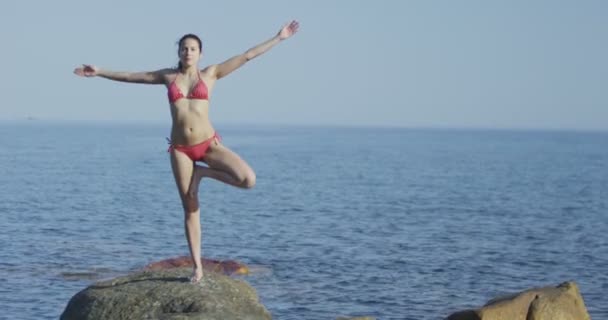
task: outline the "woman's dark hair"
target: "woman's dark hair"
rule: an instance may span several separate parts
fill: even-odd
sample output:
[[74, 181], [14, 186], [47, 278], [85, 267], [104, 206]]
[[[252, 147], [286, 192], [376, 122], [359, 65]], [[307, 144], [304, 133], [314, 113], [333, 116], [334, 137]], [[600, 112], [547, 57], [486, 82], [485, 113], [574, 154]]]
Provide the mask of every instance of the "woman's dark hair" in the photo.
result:
[[[187, 39], [193, 39], [198, 42], [199, 50], [201, 53], [202, 51], [202, 42], [198, 36], [194, 34], [186, 34], [182, 36], [178, 42], [178, 56], [184, 41]], [[180, 60], [178, 63], [178, 69], [181, 70], [182, 68], [182, 64]]]

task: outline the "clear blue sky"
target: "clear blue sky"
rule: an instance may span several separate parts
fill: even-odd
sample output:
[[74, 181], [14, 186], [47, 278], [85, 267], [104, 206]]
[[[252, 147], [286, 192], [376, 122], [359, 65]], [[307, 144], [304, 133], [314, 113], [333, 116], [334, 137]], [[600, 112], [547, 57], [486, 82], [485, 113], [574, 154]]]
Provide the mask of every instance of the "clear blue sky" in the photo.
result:
[[45, 120], [88, 120], [169, 123], [169, 108], [163, 86], [147, 86], [76, 77], [70, 72], [82, 62], [118, 71], [141, 71], [173, 66], [177, 60], [175, 43], [182, 34], [191, 32], [202, 36], [206, 54], [200, 65], [220, 62], [274, 35], [283, 24], [291, 19], [299, 19], [301, 26], [297, 35], [218, 82], [211, 104], [211, 119], [217, 123], [355, 125], [429, 127], [608, 129], [608, 0], [556, 1], [285, 1], [41, 1], [4, 1], [0, 4], [1, 84], [3, 95], [0, 105], [0, 120], [16, 120], [32, 117]]

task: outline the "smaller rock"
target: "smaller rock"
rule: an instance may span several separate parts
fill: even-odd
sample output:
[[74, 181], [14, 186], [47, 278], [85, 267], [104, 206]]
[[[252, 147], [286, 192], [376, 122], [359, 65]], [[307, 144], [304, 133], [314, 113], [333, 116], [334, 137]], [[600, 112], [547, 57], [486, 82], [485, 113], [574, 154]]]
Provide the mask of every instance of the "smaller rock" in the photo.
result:
[[565, 282], [557, 287], [556, 290], [537, 295], [530, 305], [526, 320], [551, 320], [555, 319], [572, 320], [591, 320], [588, 314], [578, 288], [574, 282]]
[[555, 287], [533, 288], [519, 293], [497, 298], [491, 300], [482, 307], [478, 309], [466, 310], [454, 313], [447, 317], [446, 320], [548, 320], [552, 319], [569, 320], [590, 320], [584, 302], [577, 286], [574, 282], [565, 282]]

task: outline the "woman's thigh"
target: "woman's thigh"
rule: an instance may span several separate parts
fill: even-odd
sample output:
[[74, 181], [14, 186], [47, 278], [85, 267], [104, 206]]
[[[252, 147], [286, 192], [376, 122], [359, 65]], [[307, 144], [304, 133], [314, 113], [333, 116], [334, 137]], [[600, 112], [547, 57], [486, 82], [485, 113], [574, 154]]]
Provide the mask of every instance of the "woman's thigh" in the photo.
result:
[[223, 171], [233, 176], [236, 180], [241, 181], [249, 180], [250, 183], [255, 181], [255, 174], [252, 168], [236, 153], [220, 143], [213, 143], [206, 155], [204, 161], [210, 168]]
[[[183, 153], [175, 150], [173, 150], [170, 156], [172, 169], [179, 194], [185, 209], [190, 209], [190, 212], [199, 208], [198, 205], [194, 203], [189, 203], [196, 199], [189, 199], [188, 193], [192, 179], [194, 168], [194, 164], [192, 160], [187, 156]], [[197, 208], [194, 208], [193, 205], [197, 207]]]

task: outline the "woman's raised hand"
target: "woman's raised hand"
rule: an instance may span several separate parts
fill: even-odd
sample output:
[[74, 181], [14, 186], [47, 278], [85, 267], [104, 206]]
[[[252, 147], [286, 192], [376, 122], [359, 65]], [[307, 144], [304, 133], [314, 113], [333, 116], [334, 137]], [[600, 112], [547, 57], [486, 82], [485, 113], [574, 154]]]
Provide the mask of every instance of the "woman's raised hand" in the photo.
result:
[[294, 20], [289, 23], [288, 23], [279, 31], [278, 35], [281, 40], [287, 39], [293, 35], [297, 32], [299, 27], [299, 23]]
[[96, 67], [92, 65], [83, 64], [82, 67], [79, 67], [74, 69], [74, 73], [79, 76], [88, 77], [94, 77], [98, 75], [98, 72], [100, 70]]

